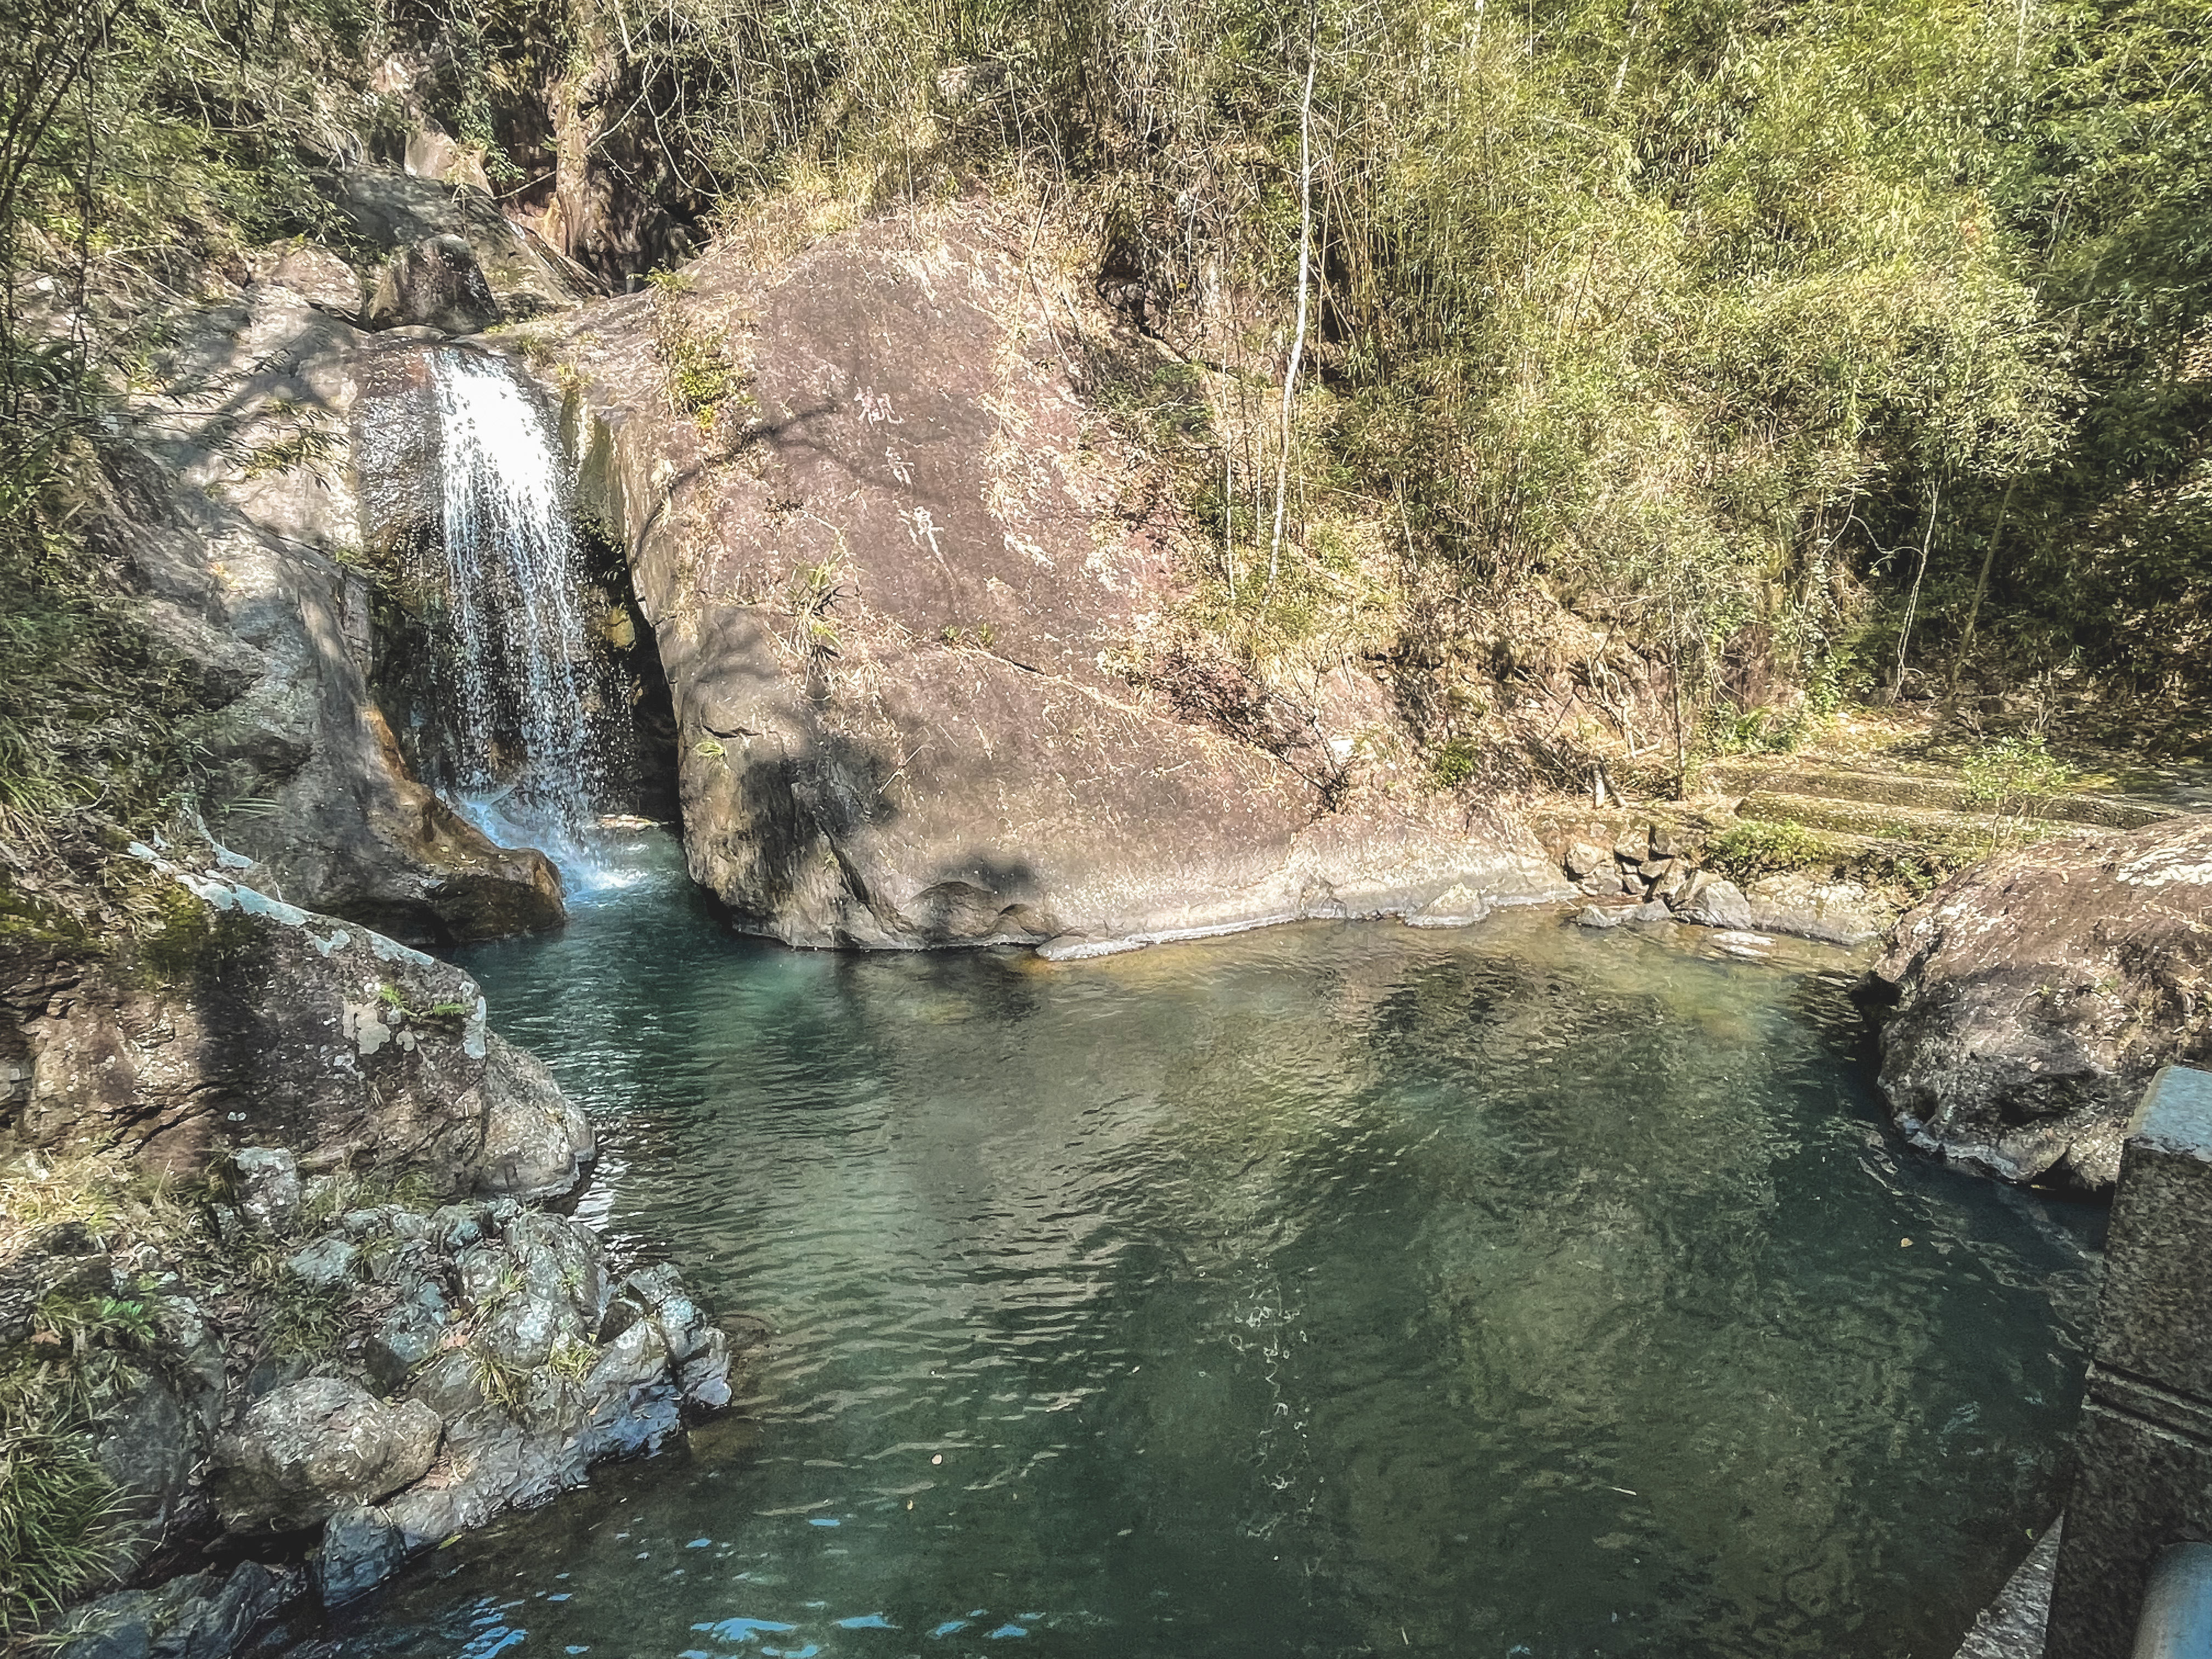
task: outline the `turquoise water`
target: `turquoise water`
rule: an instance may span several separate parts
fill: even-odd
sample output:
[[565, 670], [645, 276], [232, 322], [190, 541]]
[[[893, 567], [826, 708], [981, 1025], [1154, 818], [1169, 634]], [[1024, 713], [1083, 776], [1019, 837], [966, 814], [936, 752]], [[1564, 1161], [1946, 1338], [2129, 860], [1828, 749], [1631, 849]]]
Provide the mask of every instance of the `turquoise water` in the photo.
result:
[[892, 1656], [1686, 1655], [1947, 1656], [2054, 1508], [2053, 1470], [2078, 1395], [2087, 1252], [2038, 1202], [1902, 1155], [1872, 1102], [1850, 957], [1783, 943], [1765, 963], [1725, 958], [1702, 933], [1595, 934], [1527, 912], [1461, 933], [1318, 923], [1057, 967], [1012, 951], [869, 957], [794, 952], [726, 937], [680, 879], [664, 876], [581, 908], [565, 933], [473, 951], [498, 1027], [544, 1056], [599, 1123], [605, 1157], [585, 1207], [624, 1253], [669, 1253], [723, 1310], [756, 1313], [773, 1328], [729, 1414], [657, 1458], [602, 1471], [593, 1489], [453, 1541], [330, 1633], [337, 1654], [892, 1659]]

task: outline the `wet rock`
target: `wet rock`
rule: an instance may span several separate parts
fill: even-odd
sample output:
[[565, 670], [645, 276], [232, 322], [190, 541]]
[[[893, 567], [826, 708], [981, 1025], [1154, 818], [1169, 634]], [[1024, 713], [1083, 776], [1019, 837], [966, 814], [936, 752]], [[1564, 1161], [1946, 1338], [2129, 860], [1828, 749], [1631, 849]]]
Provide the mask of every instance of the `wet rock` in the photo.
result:
[[641, 1302], [663, 1332], [672, 1357], [679, 1362], [688, 1358], [704, 1340], [708, 1326], [702, 1313], [684, 1286], [679, 1273], [672, 1265], [664, 1263], [635, 1271], [622, 1282], [623, 1292]]
[[407, 1552], [405, 1534], [384, 1513], [362, 1505], [340, 1510], [326, 1519], [313, 1570], [317, 1588], [325, 1607], [337, 1607], [358, 1597], [391, 1577], [404, 1561]]
[[299, 1570], [280, 1571], [248, 1559], [223, 1577], [209, 1571], [174, 1579], [155, 1589], [125, 1590], [99, 1598], [73, 1611], [52, 1636], [53, 1659], [223, 1659], [305, 1589], [305, 1577]]
[[1577, 925], [1586, 927], [1601, 929], [1618, 927], [1629, 919], [1630, 912], [1626, 908], [1616, 907], [1584, 906], [1576, 912], [1573, 919]]
[[1748, 900], [1734, 883], [1699, 872], [1679, 896], [1672, 909], [1676, 920], [1721, 929], [1745, 929], [1752, 926], [1753, 914]]
[[678, 1378], [678, 1391], [686, 1401], [705, 1409], [718, 1409], [727, 1405], [731, 1398], [730, 1373], [732, 1356], [728, 1335], [718, 1328], [708, 1328], [696, 1343], [690, 1356], [682, 1362]]
[[235, 1531], [285, 1530], [318, 1524], [342, 1508], [377, 1501], [422, 1478], [436, 1455], [441, 1428], [437, 1414], [416, 1401], [385, 1405], [356, 1384], [334, 1377], [308, 1377], [276, 1390], [249, 1406], [236, 1431], [218, 1443], [213, 1496], [224, 1524]]
[[368, 581], [339, 558], [362, 544], [362, 510], [352, 465], [353, 424], [368, 361], [362, 335], [289, 286], [264, 282], [195, 315], [161, 364], [176, 389], [137, 403], [132, 423], [103, 443], [100, 487], [87, 514], [87, 536], [96, 555], [125, 573], [140, 621], [164, 650], [190, 665], [208, 707], [186, 732], [205, 778], [201, 798], [213, 803], [210, 829], [258, 866], [254, 884], [293, 901], [422, 943], [442, 943], [557, 923], [562, 912], [558, 878], [540, 854], [496, 847], [411, 776], [368, 684], [372, 601]]
[[368, 313], [370, 327], [425, 325], [451, 335], [474, 334], [502, 320], [501, 307], [467, 239], [458, 234], [445, 234], [422, 239], [400, 250], [384, 267]]
[[1914, 1144], [2016, 1182], [2062, 1179], [2095, 1191], [2114, 1182], [2126, 1123], [2154, 1073], [2166, 1063], [2205, 1065], [2212, 1051], [2212, 817], [2196, 815], [2136, 831], [2056, 839], [1995, 857], [1956, 875], [1900, 919], [1875, 972], [1899, 1000], [1883, 1030], [1880, 1083], [1896, 1121]]
[[1653, 897], [1626, 912], [1628, 921], [1649, 922], [1672, 921], [1674, 914], [1663, 901]]
[[587, 272], [501, 215], [489, 198], [388, 167], [358, 166], [328, 175], [322, 184], [338, 209], [368, 240], [396, 250], [448, 235], [464, 240], [501, 314], [517, 320], [560, 309], [605, 290]]
[[242, 1147], [230, 1156], [237, 1180], [237, 1208], [243, 1218], [262, 1231], [282, 1231], [288, 1226], [301, 1204], [301, 1186], [295, 1158], [282, 1148]]

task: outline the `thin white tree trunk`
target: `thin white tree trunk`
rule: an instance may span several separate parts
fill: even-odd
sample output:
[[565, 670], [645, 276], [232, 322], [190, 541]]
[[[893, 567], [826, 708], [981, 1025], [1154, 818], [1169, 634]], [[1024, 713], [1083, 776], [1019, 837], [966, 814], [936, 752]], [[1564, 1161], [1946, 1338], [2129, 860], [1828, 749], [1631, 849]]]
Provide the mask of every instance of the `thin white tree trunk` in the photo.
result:
[[1310, 37], [1308, 74], [1305, 80], [1301, 112], [1301, 229], [1296, 323], [1291, 351], [1285, 378], [1280, 415], [1280, 441], [1268, 573], [1269, 590], [1277, 576], [1283, 533], [1292, 433], [1292, 406], [1308, 325], [1311, 256], [1312, 196], [1311, 116], [1317, 59], [1316, 43]]
[[1911, 635], [1917, 614], [1917, 602], [1932, 549], [1932, 538], [1939, 506], [1942, 485], [1940, 482], [1931, 485], [1929, 504], [1920, 556], [1900, 630], [1896, 660], [1889, 688], [1889, 698], [1893, 702], [1900, 695]]

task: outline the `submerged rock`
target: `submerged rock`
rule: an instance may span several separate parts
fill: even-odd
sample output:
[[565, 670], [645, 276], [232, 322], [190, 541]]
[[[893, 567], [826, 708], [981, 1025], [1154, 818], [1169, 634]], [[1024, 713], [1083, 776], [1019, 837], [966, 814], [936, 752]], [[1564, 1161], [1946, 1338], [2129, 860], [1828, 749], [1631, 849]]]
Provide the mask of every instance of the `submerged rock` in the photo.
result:
[[1896, 992], [1897, 1007], [1884, 1024], [1880, 1082], [1895, 1120], [1914, 1144], [2021, 1182], [2059, 1177], [2100, 1191], [2115, 1181], [2124, 1127], [2152, 1074], [2166, 1063], [2203, 1064], [2212, 1052], [2212, 817], [2191, 816], [2133, 832], [2054, 840], [1994, 857], [1953, 878], [1900, 920], [1875, 972]]

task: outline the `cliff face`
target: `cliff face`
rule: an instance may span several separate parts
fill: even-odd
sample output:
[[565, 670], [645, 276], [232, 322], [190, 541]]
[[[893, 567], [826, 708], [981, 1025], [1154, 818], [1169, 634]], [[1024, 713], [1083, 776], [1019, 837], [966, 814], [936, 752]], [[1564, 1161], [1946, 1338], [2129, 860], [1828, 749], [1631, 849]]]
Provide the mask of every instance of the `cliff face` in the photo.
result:
[[[538, 344], [584, 386], [574, 405], [586, 498], [627, 550], [677, 704], [685, 839], [692, 872], [746, 928], [797, 944], [906, 947], [1014, 939], [1070, 951], [1300, 917], [1419, 912], [1456, 888], [1453, 909], [1563, 890], [1554, 868], [1521, 833], [1445, 806], [1374, 754], [1403, 746], [1382, 689], [1352, 665], [1326, 677], [1313, 717], [1279, 709], [1232, 664], [1176, 657], [1176, 684], [1235, 695], [1182, 696], [1146, 672], [1179, 603], [1188, 532], [1082, 393], [1077, 359], [1091, 349], [1153, 349], [1024, 269], [1018, 237], [980, 209], [847, 230], [765, 270], [730, 251], [690, 266], [684, 291], [586, 306]], [[700, 361], [726, 366], [711, 413], [696, 398]]]
[[362, 285], [341, 261], [308, 247], [266, 253], [253, 280], [180, 319], [179, 337], [156, 369], [165, 390], [132, 401], [131, 423], [110, 450], [90, 541], [130, 589], [154, 638], [194, 667], [211, 708], [194, 733], [205, 769], [202, 806], [214, 831], [262, 864], [276, 895], [425, 945], [458, 942], [556, 924], [563, 914], [558, 875], [538, 853], [495, 847], [410, 775], [369, 686], [371, 590], [355, 562], [363, 544], [351, 420], [363, 376], [382, 341], [356, 327]]

